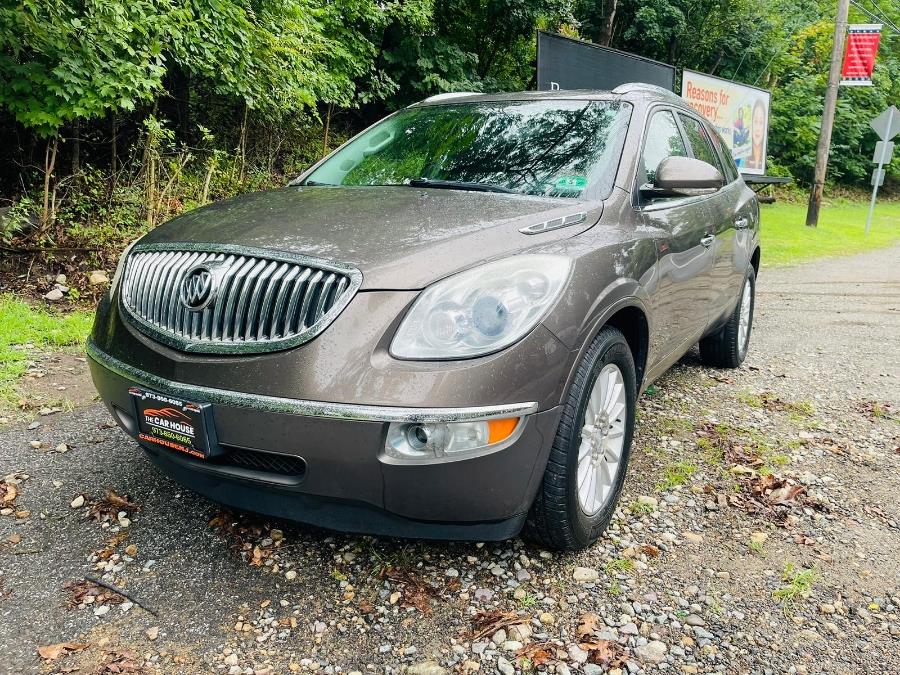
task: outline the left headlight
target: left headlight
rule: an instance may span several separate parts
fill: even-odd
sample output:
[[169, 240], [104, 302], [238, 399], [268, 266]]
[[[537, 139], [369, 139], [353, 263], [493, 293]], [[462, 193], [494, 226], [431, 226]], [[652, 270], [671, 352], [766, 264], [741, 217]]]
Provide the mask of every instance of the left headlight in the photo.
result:
[[559, 296], [567, 281], [571, 265], [568, 259], [560, 256], [535, 254], [517, 256], [486, 264], [442, 280], [427, 288], [416, 300], [401, 324], [390, 348], [391, 355], [401, 359], [436, 360], [468, 358], [500, 350], [522, 338], [543, 318]]

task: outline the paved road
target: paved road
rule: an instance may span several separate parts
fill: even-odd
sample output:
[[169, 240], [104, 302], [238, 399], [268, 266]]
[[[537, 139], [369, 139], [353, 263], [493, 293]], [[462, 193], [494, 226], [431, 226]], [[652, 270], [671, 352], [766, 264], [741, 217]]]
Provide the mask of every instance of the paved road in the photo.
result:
[[[644, 494], [659, 504], [648, 509], [622, 508], [609, 535], [592, 552], [556, 557], [516, 541], [498, 545], [411, 543], [332, 534], [256, 518], [227, 517], [210, 525], [221, 509], [160, 475], [96, 404], [41, 418], [42, 427], [29, 431], [24, 424], [0, 431], [0, 474], [17, 473], [19, 516], [0, 517], [0, 672], [47, 672], [68, 666], [99, 673], [110, 663], [131, 663], [150, 672], [386, 672], [430, 660], [460, 672], [491, 672], [515, 660], [515, 646], [470, 639], [470, 616], [481, 610], [519, 611], [524, 628], [506, 636], [525, 643], [543, 641], [557, 673], [582, 670], [579, 642], [612, 638], [624, 651], [629, 670], [654, 672], [656, 656], [676, 672], [897, 672], [900, 668], [900, 581], [898, 577], [900, 461], [896, 415], [900, 401], [900, 248], [761, 273], [753, 352], [741, 370], [708, 372], [690, 355], [641, 402], [641, 427], [623, 506]], [[748, 443], [825, 506], [781, 509], [777, 521], [729, 501], [740, 484], [708, 452], [710, 424], [728, 424], [732, 440]], [[108, 601], [71, 607], [66, 584], [100, 574], [158, 614]], [[773, 597], [788, 562], [818, 570], [809, 597], [787, 607]], [[138, 505], [125, 528], [115, 515], [101, 523], [88, 510], [109, 488]], [[90, 646], [56, 661], [41, 661], [36, 648], [66, 641]], [[586, 612], [599, 616], [594, 632], [575, 638]], [[672, 466], [694, 466], [684, 485], [669, 481]], [[597, 571], [599, 580], [584, 584], [574, 579], [576, 565]], [[756, 550], [747, 549], [750, 535], [768, 540]], [[88, 505], [75, 509], [69, 504], [82, 493]], [[67, 443], [64, 454], [47, 450]]]

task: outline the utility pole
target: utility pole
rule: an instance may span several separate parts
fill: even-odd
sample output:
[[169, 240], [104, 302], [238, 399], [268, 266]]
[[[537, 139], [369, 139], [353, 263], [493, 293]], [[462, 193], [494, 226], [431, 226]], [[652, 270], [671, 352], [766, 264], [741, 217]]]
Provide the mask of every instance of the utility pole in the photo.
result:
[[822, 199], [836, 107], [849, 9], [849, 0], [838, 0], [838, 4], [829, 74], [817, 151], [813, 185], [810, 194], [806, 222], [807, 227], [816, 227]]

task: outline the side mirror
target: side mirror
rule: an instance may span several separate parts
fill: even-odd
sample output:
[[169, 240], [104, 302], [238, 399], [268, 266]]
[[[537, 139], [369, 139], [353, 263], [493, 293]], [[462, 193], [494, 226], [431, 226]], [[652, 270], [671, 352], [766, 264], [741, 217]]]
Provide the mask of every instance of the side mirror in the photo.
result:
[[649, 196], [693, 196], [713, 193], [724, 185], [724, 177], [718, 169], [707, 162], [694, 158], [671, 156], [662, 160], [657, 169], [653, 185], [642, 186], [641, 191], [647, 192]]

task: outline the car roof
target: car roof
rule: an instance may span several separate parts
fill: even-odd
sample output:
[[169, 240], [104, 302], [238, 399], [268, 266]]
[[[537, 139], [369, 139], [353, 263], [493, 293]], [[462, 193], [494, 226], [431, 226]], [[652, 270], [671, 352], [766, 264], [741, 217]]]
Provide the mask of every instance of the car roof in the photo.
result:
[[443, 105], [461, 103], [484, 103], [516, 101], [563, 100], [609, 100], [644, 101], [662, 101], [686, 107], [684, 100], [673, 92], [657, 86], [643, 83], [628, 83], [619, 86], [612, 90], [572, 90], [528, 91], [501, 93], [451, 92], [435, 95], [410, 106], [420, 106]]

